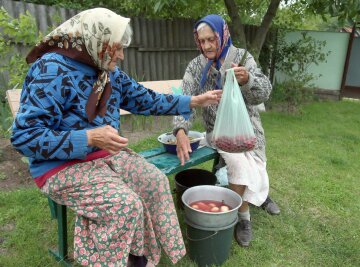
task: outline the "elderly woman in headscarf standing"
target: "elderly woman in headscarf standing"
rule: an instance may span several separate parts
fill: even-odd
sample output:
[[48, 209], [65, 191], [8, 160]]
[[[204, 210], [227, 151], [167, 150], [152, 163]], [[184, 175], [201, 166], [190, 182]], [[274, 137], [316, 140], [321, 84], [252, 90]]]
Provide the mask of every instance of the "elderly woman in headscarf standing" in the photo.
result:
[[[269, 183], [266, 167], [265, 142], [264, 132], [256, 105], [262, 103], [268, 99], [272, 89], [270, 81], [260, 70], [251, 54], [247, 53], [244, 57], [245, 61], [244, 66], [238, 66], [246, 51], [233, 46], [227, 24], [221, 16], [215, 15], [209, 15], [196, 22], [194, 29], [194, 37], [201, 54], [188, 64], [182, 83], [182, 88], [185, 95], [198, 95], [214, 89], [221, 89], [225, 82], [226, 69], [233, 68], [238, 82], [257, 138], [257, 144], [254, 151], [242, 153], [228, 153], [218, 150], [226, 165], [228, 177], [229, 187], [240, 195], [244, 201], [239, 210], [239, 221], [235, 229], [235, 237], [240, 246], [249, 246], [252, 236], [249, 203], [259, 206], [263, 204], [272, 208], [273, 213], [278, 214], [280, 211], [275, 203], [268, 197]], [[177, 154], [182, 163], [189, 158], [189, 153], [191, 149], [187, 135], [195, 114], [194, 112], [189, 121], [182, 116], [174, 117], [174, 134], [177, 138]], [[217, 113], [217, 105], [212, 105], [203, 109], [202, 115], [207, 135], [207, 140], [211, 140], [212, 133]]]
[[145, 256], [144, 262], [151, 266], [158, 264], [162, 248], [174, 264], [186, 253], [167, 178], [163, 173], [143, 158], [127, 148], [128, 140], [118, 134], [120, 123], [120, 108], [127, 110], [134, 114], [151, 115], [181, 115], [189, 118], [193, 107], [218, 103], [221, 95], [220, 89], [194, 97], [159, 94], [139, 84], [116, 66], [117, 61], [124, 59], [123, 51], [131, 42], [132, 31], [129, 24], [130, 20], [102, 7], [84, 11], [65, 22], [44, 38], [44, 40], [31, 50], [27, 58], [27, 63], [33, 63], [26, 77], [21, 95], [21, 105], [14, 124], [11, 140], [14, 147], [29, 158], [31, 175], [39, 188], [58, 203], [65, 205], [74, 210], [76, 217], [74, 237], [74, 257], [83, 266], [127, 266], [129, 254], [136, 256]]

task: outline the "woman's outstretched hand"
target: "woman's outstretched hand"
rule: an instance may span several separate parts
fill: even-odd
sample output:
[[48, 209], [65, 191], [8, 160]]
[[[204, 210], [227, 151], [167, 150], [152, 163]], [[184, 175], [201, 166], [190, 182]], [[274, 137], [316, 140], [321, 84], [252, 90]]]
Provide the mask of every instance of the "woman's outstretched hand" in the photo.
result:
[[102, 127], [91, 129], [86, 131], [88, 139], [88, 145], [90, 146], [94, 146], [107, 151], [112, 154], [117, 154], [120, 150], [128, 145], [128, 139], [120, 136], [117, 130], [112, 127], [108, 125], [107, 125]]
[[218, 104], [221, 98], [222, 92], [222, 90], [210, 90], [212, 91], [208, 91], [205, 93], [200, 95], [194, 96], [191, 97], [190, 108], [199, 107], [206, 107], [210, 105]]

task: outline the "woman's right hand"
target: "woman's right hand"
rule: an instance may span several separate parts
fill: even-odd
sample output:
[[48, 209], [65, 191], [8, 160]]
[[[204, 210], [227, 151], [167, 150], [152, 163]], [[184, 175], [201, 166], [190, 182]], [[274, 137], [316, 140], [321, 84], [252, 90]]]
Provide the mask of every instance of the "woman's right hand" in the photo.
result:
[[88, 140], [88, 145], [90, 146], [94, 146], [107, 151], [112, 154], [117, 154], [120, 150], [128, 145], [128, 139], [120, 136], [117, 130], [112, 127], [108, 125], [107, 125], [102, 127], [91, 129], [86, 131]]
[[206, 107], [210, 105], [219, 104], [220, 100], [221, 100], [222, 90], [218, 90], [220, 89], [216, 90], [211, 90], [199, 95], [195, 96], [191, 96], [190, 107], [190, 108], [199, 107]]
[[186, 161], [190, 159], [189, 153], [191, 153], [192, 152], [190, 144], [190, 141], [188, 137], [183, 129], [179, 129], [176, 135], [177, 145], [176, 151], [177, 149], [177, 155], [181, 163], [181, 165], [184, 165]]

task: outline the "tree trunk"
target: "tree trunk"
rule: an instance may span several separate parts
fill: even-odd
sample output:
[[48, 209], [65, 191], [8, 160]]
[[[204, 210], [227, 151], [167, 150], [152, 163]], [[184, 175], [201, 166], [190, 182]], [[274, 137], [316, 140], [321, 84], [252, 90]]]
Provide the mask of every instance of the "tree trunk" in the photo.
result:
[[255, 59], [257, 60], [265, 40], [267, 34], [271, 25], [272, 21], [275, 16], [281, 0], [271, 0], [269, 6], [260, 26], [256, 32], [255, 38], [252, 40], [251, 45], [251, 51]]
[[247, 42], [244, 29], [244, 26], [241, 21], [239, 14], [239, 10], [237, 5], [236, 5], [234, 0], [224, 0], [224, 2], [231, 20], [231, 27], [232, 31], [231, 35], [234, 40], [238, 40], [241, 48], [247, 48]]

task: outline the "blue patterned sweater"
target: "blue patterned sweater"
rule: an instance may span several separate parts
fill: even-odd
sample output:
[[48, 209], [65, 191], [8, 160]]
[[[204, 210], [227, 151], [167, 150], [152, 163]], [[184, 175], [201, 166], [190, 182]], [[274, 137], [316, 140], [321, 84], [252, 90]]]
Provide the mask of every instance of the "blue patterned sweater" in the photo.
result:
[[134, 114], [151, 115], [172, 115], [181, 114], [189, 117], [191, 113], [190, 108], [190, 97], [186, 96], [159, 94], [142, 86], [118, 68], [109, 75], [112, 87], [112, 93], [107, 102], [107, 111], [104, 117], [97, 116], [90, 124], [87, 118], [85, 107], [93, 85], [97, 77], [96, 70], [89, 66], [56, 53], [49, 53], [44, 55], [32, 65], [26, 77], [21, 94], [20, 107], [13, 125], [11, 141], [14, 147], [24, 155], [28, 157], [30, 162], [29, 166], [32, 177], [37, 178], [52, 169], [72, 160], [79, 159], [85, 159], [87, 155], [99, 149], [88, 146], [86, 130], [106, 125], [110, 125], [116, 129], [120, 129], [120, 113], [119, 108], [126, 110]]

